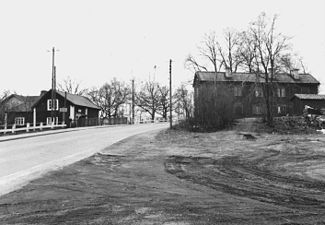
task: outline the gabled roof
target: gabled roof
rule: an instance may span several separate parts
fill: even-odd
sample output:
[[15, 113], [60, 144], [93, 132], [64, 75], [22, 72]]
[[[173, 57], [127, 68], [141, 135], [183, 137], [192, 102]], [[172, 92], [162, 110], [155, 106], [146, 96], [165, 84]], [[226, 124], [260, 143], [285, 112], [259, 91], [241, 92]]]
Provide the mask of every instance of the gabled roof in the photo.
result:
[[[100, 107], [99, 107], [92, 102], [91, 100], [86, 97], [78, 95], [67, 93], [67, 100], [74, 104], [74, 105], [83, 106], [90, 108], [100, 109]], [[56, 92], [64, 98], [65, 96], [65, 92], [57, 91]]]
[[4, 104], [12, 98], [17, 98], [21, 103], [8, 108], [7, 110], [13, 112], [28, 112], [32, 110], [32, 105], [40, 99], [40, 96], [26, 96], [15, 94], [13, 94], [9, 96], [3, 101], [3, 105]]
[[295, 94], [292, 98], [296, 97], [297, 98], [303, 100], [325, 100], [325, 95], [309, 94]]
[[[89, 108], [100, 109], [100, 107], [99, 107], [92, 102], [91, 100], [86, 97], [78, 95], [67, 93], [67, 101], [68, 101], [75, 105], [87, 107]], [[65, 98], [65, 92], [55, 90], [57, 91], [55, 92], [64, 98]], [[39, 99], [39, 100], [32, 105], [32, 107], [33, 107], [39, 103], [45, 94]], [[47, 93], [51, 92], [51, 89], [47, 92]]]
[[[257, 75], [253, 73], [232, 73], [230, 78], [226, 78], [225, 73], [226, 72], [209, 72], [199, 71], [195, 73], [194, 83], [192, 84], [195, 84], [196, 80], [200, 82], [255, 82], [265, 82], [264, 78], [259, 77], [257, 81]], [[318, 80], [317, 80], [310, 74], [299, 74], [299, 79], [295, 79], [289, 74], [284, 73], [280, 73], [275, 75], [275, 82], [280, 83], [294, 83], [315, 84], [320, 84]]]

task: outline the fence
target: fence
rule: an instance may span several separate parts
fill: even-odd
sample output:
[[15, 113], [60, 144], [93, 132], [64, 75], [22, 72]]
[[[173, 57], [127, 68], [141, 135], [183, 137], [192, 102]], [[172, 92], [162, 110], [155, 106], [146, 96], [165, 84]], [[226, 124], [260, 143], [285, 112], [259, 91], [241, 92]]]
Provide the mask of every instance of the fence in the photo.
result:
[[92, 126], [96, 126], [101, 125], [100, 120], [99, 118], [80, 118], [76, 120], [70, 120], [68, 125], [70, 127], [79, 127]]
[[101, 121], [101, 125], [112, 125], [123, 124], [127, 124], [128, 122], [128, 118], [124, 117], [119, 117], [121, 118], [103, 118]]
[[10, 133], [14, 133], [20, 131], [27, 131], [25, 132], [40, 130], [47, 129], [62, 128], [66, 127], [66, 124], [54, 124], [54, 123], [47, 125], [43, 125], [42, 121], [39, 126], [30, 126], [30, 123], [28, 123], [27, 122], [26, 127], [16, 127], [16, 124], [13, 124], [11, 128], [7, 128], [3, 129], [0, 130], [0, 134], [3, 133], [3, 134]]

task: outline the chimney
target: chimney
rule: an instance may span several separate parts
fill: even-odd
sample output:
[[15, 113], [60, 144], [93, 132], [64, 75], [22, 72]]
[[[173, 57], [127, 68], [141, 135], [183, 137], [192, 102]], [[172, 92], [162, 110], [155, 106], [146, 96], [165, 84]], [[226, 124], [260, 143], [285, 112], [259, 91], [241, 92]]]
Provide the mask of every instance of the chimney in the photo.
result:
[[41, 90], [40, 95], [41, 97], [47, 93], [47, 91], [45, 90]]
[[292, 77], [294, 78], [292, 79], [299, 80], [300, 79], [299, 75], [298, 71], [299, 73], [299, 69], [292, 69], [290, 72]]
[[232, 74], [229, 67], [226, 66], [225, 71], [225, 77], [227, 78], [231, 78], [232, 76]]

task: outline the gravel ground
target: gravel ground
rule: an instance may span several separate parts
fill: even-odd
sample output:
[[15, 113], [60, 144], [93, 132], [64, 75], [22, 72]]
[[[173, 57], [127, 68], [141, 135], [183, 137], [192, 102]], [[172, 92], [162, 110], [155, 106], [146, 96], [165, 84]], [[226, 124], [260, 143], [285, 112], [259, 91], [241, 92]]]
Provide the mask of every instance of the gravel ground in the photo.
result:
[[57, 171], [48, 173], [42, 178], [33, 181], [21, 189], [0, 197], [0, 224], [149, 224], [181, 225], [194, 224], [325, 224], [325, 135], [281, 135], [252, 133], [253, 137], [238, 131], [225, 131], [205, 134], [171, 130], [143, 134], [131, 137], [109, 147], [97, 154]]

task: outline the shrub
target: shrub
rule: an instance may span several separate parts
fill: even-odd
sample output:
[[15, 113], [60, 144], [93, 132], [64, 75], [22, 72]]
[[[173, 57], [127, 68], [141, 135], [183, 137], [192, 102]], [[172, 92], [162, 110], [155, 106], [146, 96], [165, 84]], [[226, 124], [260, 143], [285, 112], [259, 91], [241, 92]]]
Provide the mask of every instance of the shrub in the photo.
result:
[[232, 124], [234, 119], [233, 110], [233, 95], [232, 90], [230, 86], [222, 85], [211, 85], [207, 84], [204, 88], [201, 88], [197, 99], [195, 99], [195, 111], [194, 118], [188, 121], [191, 127], [195, 127], [199, 130], [204, 131], [214, 131], [226, 128], [228, 125]]

